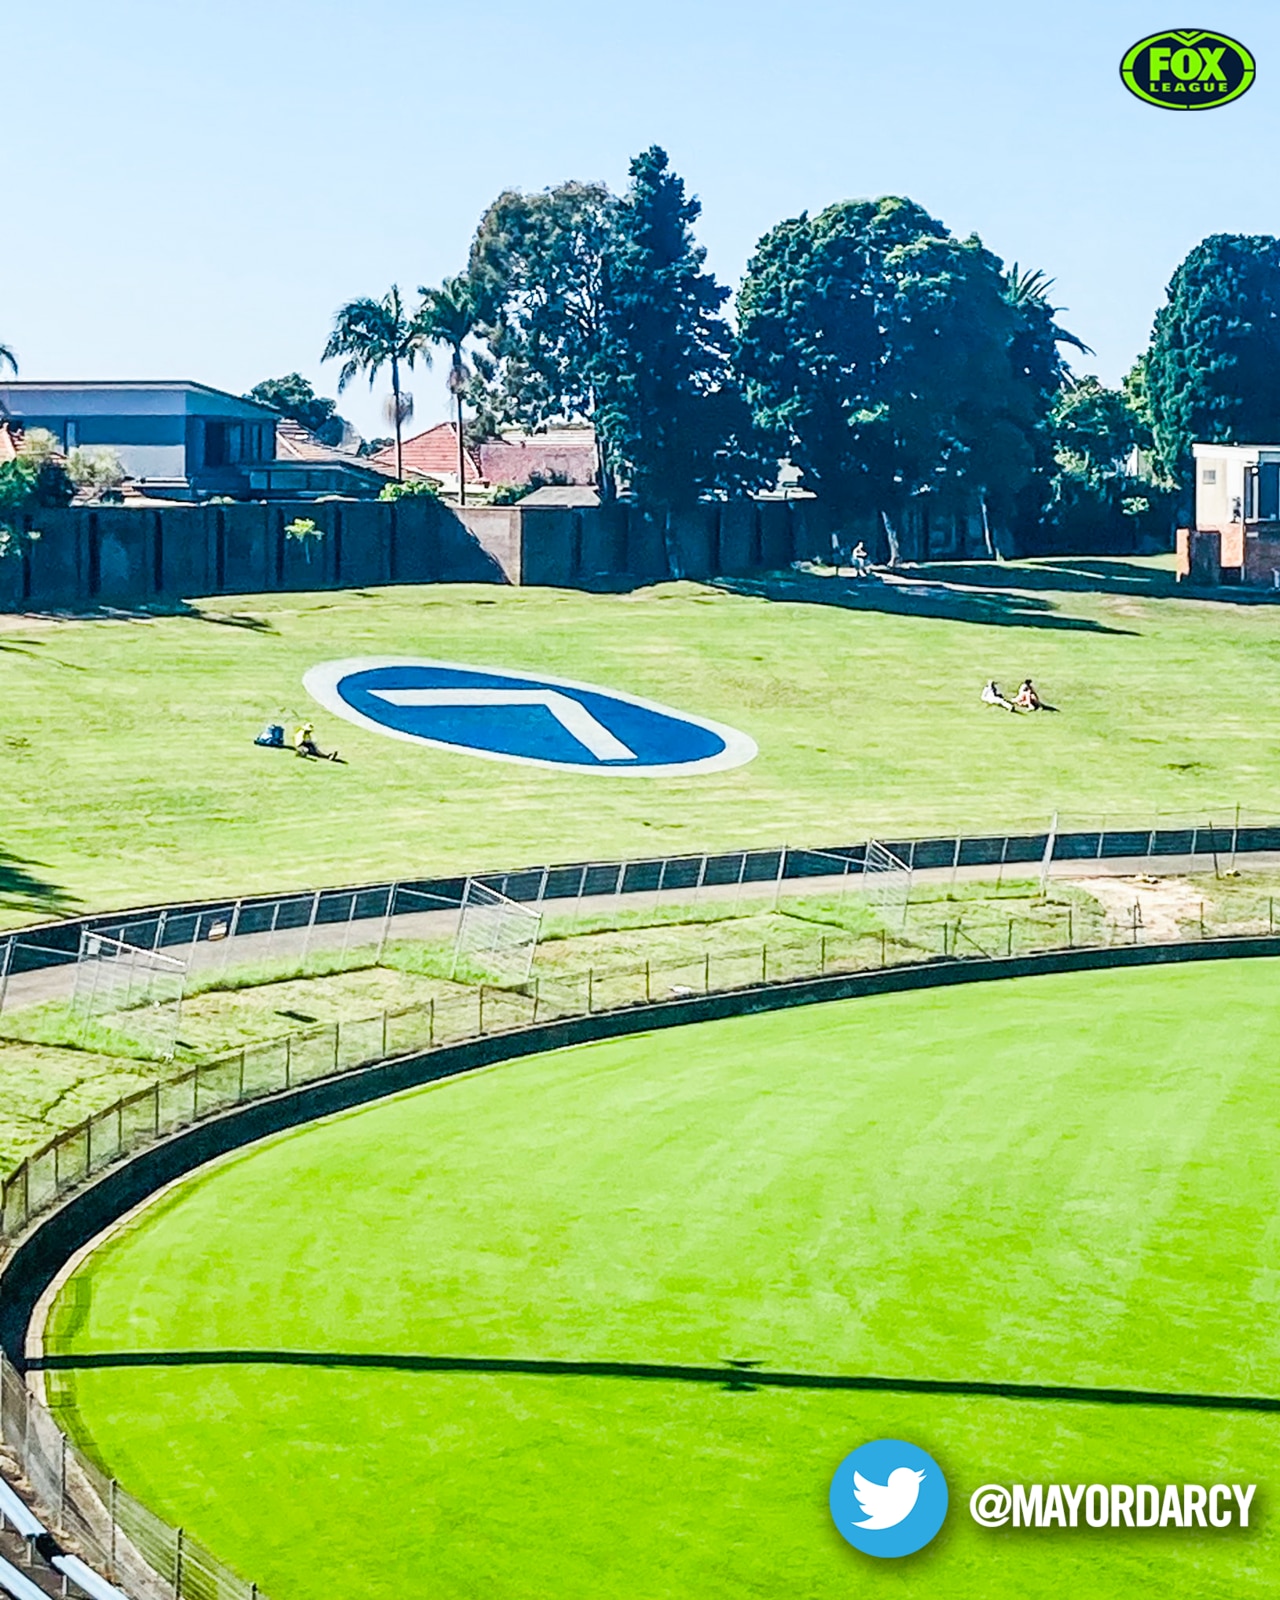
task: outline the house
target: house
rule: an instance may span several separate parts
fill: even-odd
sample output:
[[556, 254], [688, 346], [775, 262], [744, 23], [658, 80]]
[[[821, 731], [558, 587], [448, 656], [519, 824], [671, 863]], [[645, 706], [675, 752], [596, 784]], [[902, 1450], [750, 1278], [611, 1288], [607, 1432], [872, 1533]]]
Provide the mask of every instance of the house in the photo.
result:
[[1177, 533], [1177, 569], [1179, 578], [1202, 583], [1229, 582], [1280, 587], [1280, 445], [1194, 443], [1194, 526]]
[[0, 383], [0, 411], [26, 429], [46, 429], [57, 437], [65, 451], [93, 445], [116, 452], [128, 476], [148, 495], [171, 499], [205, 498], [216, 495], [248, 497], [250, 469], [274, 458], [277, 414], [268, 408], [198, 383], [186, 381], [66, 382], [12, 380]]
[[531, 435], [518, 430], [507, 430], [498, 438], [481, 442], [478, 449], [481, 474], [488, 484], [524, 485], [536, 480], [546, 484], [593, 486], [597, 483], [598, 463], [595, 431], [591, 426], [573, 427], [566, 426]]
[[[459, 484], [458, 430], [455, 423], [444, 422], [402, 441], [403, 474], [406, 479], [431, 479], [439, 483], [444, 494], [457, 497]], [[478, 460], [464, 439], [463, 456], [465, 481], [468, 488], [481, 487], [484, 482]], [[393, 443], [367, 458], [369, 464], [394, 478], [397, 470], [396, 450]]]
[[386, 470], [371, 464], [372, 459], [325, 445], [303, 426], [291, 418], [278, 417], [275, 431], [276, 454], [272, 461], [250, 467], [248, 475], [249, 489], [254, 498], [303, 500], [331, 496], [375, 498], [389, 480]]
[[[470, 489], [502, 485], [524, 485], [534, 482], [592, 486], [597, 482], [596, 437], [592, 427], [563, 427], [532, 435], [513, 428], [474, 447], [464, 442], [463, 457], [466, 486]], [[459, 464], [457, 423], [443, 422], [402, 442], [404, 477], [437, 479], [447, 496], [458, 496]], [[396, 469], [396, 454], [394, 444], [376, 453], [369, 461], [394, 476]]]

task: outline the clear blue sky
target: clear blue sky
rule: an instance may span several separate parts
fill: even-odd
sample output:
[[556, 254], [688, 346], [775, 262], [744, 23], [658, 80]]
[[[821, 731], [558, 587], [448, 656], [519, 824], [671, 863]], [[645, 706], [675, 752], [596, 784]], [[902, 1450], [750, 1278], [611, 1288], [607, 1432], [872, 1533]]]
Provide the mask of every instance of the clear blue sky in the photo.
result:
[[[776, 220], [844, 198], [907, 193], [961, 233], [976, 231], [999, 256], [1050, 272], [1068, 324], [1098, 351], [1079, 365], [1115, 382], [1142, 345], [1170, 274], [1186, 250], [1210, 231], [1280, 232], [1273, 157], [1280, 144], [1280, 2], [1269, 0], [971, 0], [644, 0], [441, 3], [431, 0], [64, 0], [56, 6], [10, 7], [0, 37], [4, 97], [6, 222], [0, 265], [0, 341], [13, 345], [26, 377], [190, 377], [238, 392], [263, 377], [300, 369], [331, 394], [337, 375], [318, 360], [336, 306], [351, 296], [430, 282], [462, 267], [480, 211], [502, 187], [539, 188], [571, 176], [624, 185], [628, 156], [658, 141], [705, 206], [701, 234], [716, 273], [735, 286], [757, 239]], [[1142, 105], [1121, 88], [1117, 66], [1126, 47], [1155, 29], [1196, 24], [1238, 36], [1258, 57], [1258, 83], [1239, 104], [1183, 116]], [[343, 409], [365, 433], [386, 431], [363, 383], [343, 397]], [[437, 373], [415, 378], [419, 425], [444, 414], [444, 387]]]

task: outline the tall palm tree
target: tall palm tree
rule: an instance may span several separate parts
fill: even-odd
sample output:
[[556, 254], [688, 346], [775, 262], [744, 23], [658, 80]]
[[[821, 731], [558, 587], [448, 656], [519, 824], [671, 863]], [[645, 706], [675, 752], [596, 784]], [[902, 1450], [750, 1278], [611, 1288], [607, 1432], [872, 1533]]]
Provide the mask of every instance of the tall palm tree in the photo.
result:
[[361, 372], [367, 373], [371, 389], [381, 369], [389, 364], [393, 391], [390, 412], [395, 428], [397, 481], [403, 479], [402, 422], [407, 410], [401, 388], [401, 368], [412, 368], [419, 357], [429, 366], [430, 360], [416, 316], [407, 313], [397, 285], [393, 284], [389, 292], [379, 300], [366, 297], [347, 302], [336, 314], [333, 328], [321, 359], [345, 358], [337, 385], [339, 393]]
[[459, 488], [460, 504], [466, 504], [465, 467], [466, 463], [463, 433], [463, 394], [471, 375], [462, 357], [465, 340], [475, 332], [480, 319], [476, 290], [470, 279], [464, 275], [445, 279], [439, 289], [419, 288], [423, 298], [417, 319], [422, 337], [428, 344], [439, 344], [449, 348], [451, 359], [448, 386], [456, 405]]

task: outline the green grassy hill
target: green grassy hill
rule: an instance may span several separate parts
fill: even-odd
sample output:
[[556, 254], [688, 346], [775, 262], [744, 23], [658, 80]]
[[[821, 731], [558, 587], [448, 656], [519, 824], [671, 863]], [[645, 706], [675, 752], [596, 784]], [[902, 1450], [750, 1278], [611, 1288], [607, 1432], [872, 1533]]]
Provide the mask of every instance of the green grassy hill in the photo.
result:
[[[1158, 809], [1226, 821], [1237, 802], [1258, 812], [1280, 812], [1280, 612], [1236, 594], [1212, 601], [1179, 597], [1159, 564], [1096, 562], [922, 569], [901, 589], [796, 575], [730, 590], [678, 583], [621, 595], [479, 587], [438, 587], [217, 599], [181, 615], [78, 620], [0, 618], [0, 917], [12, 923], [52, 912], [453, 870], [748, 845], [838, 843], [868, 834], [1043, 825], [1050, 814], [1141, 818]], [[396, 742], [321, 714], [300, 686], [305, 670], [328, 658], [387, 653], [548, 672], [634, 693], [741, 728], [758, 741], [759, 758], [736, 771], [681, 779], [603, 779], [489, 762]], [[349, 766], [311, 764], [251, 744], [263, 721], [313, 717], [322, 744], [340, 744]], [[1011, 686], [1030, 673], [1061, 713], [1020, 719], [980, 706], [977, 692], [990, 675]]]

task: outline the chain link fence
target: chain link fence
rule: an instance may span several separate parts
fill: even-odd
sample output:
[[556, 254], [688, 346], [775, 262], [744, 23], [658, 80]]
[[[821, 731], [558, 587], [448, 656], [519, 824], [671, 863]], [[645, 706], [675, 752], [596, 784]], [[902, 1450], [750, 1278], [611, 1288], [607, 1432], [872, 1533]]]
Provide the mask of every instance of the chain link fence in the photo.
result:
[[[755, 943], [672, 960], [620, 962], [567, 973], [547, 967], [521, 985], [483, 984], [380, 1013], [310, 1026], [206, 1060], [135, 1091], [58, 1135], [27, 1158], [0, 1183], [0, 1238], [14, 1235], [61, 1196], [121, 1158], [179, 1130], [237, 1105], [387, 1059], [558, 1019], [757, 985], [897, 965], [1011, 956], [1075, 947], [1103, 947], [1170, 939], [1169, 930], [1147, 925], [1138, 899], [1092, 915], [1068, 901], [1005, 916], [997, 906], [938, 901], [910, 907], [905, 926], [856, 933], [822, 921], [780, 943]], [[1248, 920], [1231, 919], [1230, 934], [1275, 932], [1276, 902], [1268, 896]], [[1215, 932], [1201, 902], [1198, 919], [1171, 936], [1211, 939]]]
[[[218, 1057], [152, 1083], [51, 1139], [0, 1183], [0, 1245], [59, 1199], [110, 1164], [196, 1122], [253, 1100], [387, 1059], [560, 1019], [616, 1011], [669, 999], [864, 970], [1142, 943], [1153, 936], [1136, 896], [1131, 906], [1100, 916], [1066, 901], [1006, 916], [997, 907], [938, 900], [908, 907], [907, 927], [855, 933], [832, 922], [784, 943], [759, 943], [668, 961], [633, 961], [569, 972], [542, 971], [525, 984], [487, 985], [368, 1016], [308, 1028]], [[158, 1518], [73, 1446], [50, 1413], [0, 1353], [0, 1438], [26, 1483], [30, 1498], [76, 1552], [136, 1600], [255, 1600], [257, 1587], [237, 1577], [185, 1533]], [[1276, 900], [1266, 895], [1243, 918], [1233, 914], [1229, 932], [1276, 932]], [[1183, 937], [1212, 940], [1215, 930], [1202, 905]], [[405, 906], [404, 916], [434, 915], [437, 908]]]
[[258, 1600], [258, 1587], [241, 1579], [181, 1528], [170, 1527], [77, 1449], [6, 1357], [0, 1352], [0, 1438], [28, 1499], [63, 1546], [135, 1600]]
[[[193, 984], [205, 987], [238, 968], [366, 958], [392, 938], [452, 938], [468, 881], [557, 917], [579, 918], [615, 900], [641, 910], [669, 902], [738, 904], [813, 892], [814, 880], [827, 880], [827, 889], [854, 893], [871, 885], [867, 864], [870, 841], [819, 848], [792, 845], [533, 868], [244, 898], [221, 903], [175, 906], [125, 916], [97, 915], [0, 935], [0, 1011], [67, 993], [85, 930], [185, 961]], [[989, 877], [998, 884], [1010, 873], [1044, 879], [1121, 871], [1159, 876], [1233, 870], [1242, 858], [1280, 856], [1280, 822], [1234, 810], [1219, 818], [1159, 815], [1143, 820], [1057, 817], [989, 833], [903, 838], [880, 834], [877, 844], [904, 864], [916, 882]]]

